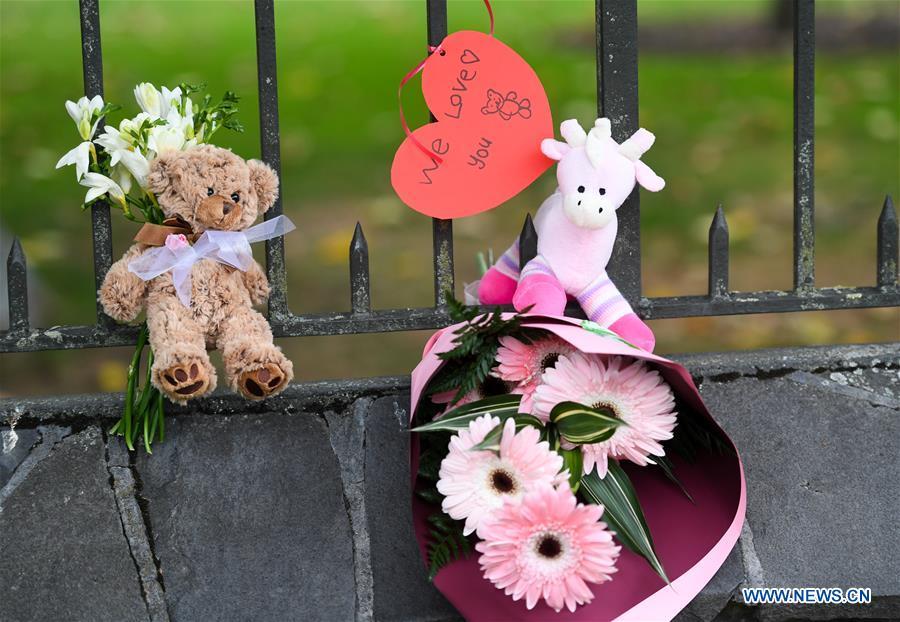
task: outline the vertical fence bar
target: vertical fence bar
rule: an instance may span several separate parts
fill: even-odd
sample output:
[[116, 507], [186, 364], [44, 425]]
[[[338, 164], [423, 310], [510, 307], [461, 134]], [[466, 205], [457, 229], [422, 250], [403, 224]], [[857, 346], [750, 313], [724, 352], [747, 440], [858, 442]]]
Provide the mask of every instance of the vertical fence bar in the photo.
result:
[[[447, 300], [447, 292], [454, 292], [453, 221], [434, 218], [432, 221], [434, 286], [435, 306], [440, 307], [446, 306]], [[447, 36], [447, 0], [426, 0], [427, 26], [427, 37], [429, 46], [436, 46]]]
[[[103, 96], [102, 54], [101, 47], [98, 0], [80, 0], [80, 15], [84, 90], [87, 97], [91, 98], [97, 95]], [[95, 290], [99, 290], [107, 272], [112, 264], [112, 239], [110, 209], [106, 201], [96, 201], [91, 208]], [[98, 299], [97, 306], [97, 320], [100, 325], [109, 325], [113, 322], [103, 311]]]
[[18, 237], [14, 237], [7, 261], [7, 280], [9, 327], [10, 331], [26, 331], [29, 326], [26, 259]]
[[814, 287], [814, 133], [815, 8], [813, 0], [795, 0], [793, 32], [794, 42], [794, 119], [793, 142], [794, 171], [794, 290], [805, 290]]
[[[276, 58], [275, 25], [273, 0], [255, 0], [255, 15], [261, 150], [262, 159], [281, 177], [279, 119]], [[266, 269], [271, 291], [268, 302], [268, 315], [271, 320], [277, 321], [289, 315], [287, 296], [286, 270], [284, 259], [284, 241], [282, 236], [266, 241]], [[267, 220], [282, 214], [282, 200], [281, 195], [264, 216]]]
[[[637, 7], [636, 0], [596, 0], [596, 40], [598, 107], [599, 115], [610, 119], [614, 138], [620, 142], [638, 129], [638, 70]], [[641, 262], [639, 193], [637, 188], [617, 211], [618, 223], [618, 235], [607, 271], [627, 300], [634, 304], [641, 295]]]
[[367, 243], [360, 223], [358, 221], [351, 241], [349, 254], [351, 301], [351, 309], [353, 313], [371, 313], [370, 283], [369, 254]]
[[538, 236], [530, 213], [526, 215], [519, 238], [519, 267], [522, 271], [528, 263], [536, 256], [537, 250]]
[[725, 295], [729, 288], [729, 234], [727, 222], [721, 205], [719, 204], [709, 230], [708, 247], [708, 292], [710, 297], [717, 297]]
[[898, 222], [892, 199], [888, 194], [885, 200], [878, 222], [877, 231], [877, 284], [883, 287], [896, 285], [898, 278], [898, 235]]

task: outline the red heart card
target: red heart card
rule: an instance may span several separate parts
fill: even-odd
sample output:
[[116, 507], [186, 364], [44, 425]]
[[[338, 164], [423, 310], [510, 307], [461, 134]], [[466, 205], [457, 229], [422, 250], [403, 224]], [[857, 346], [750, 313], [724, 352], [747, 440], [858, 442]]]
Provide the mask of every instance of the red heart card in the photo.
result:
[[[496, 207], [523, 190], [554, 162], [540, 153], [540, 140], [553, 136], [553, 126], [548, 99], [541, 83], [534, 71], [516, 52], [492, 36], [476, 31], [461, 31], [450, 34], [427, 60], [423, 69], [422, 84], [425, 101], [437, 121], [419, 128], [401, 144], [395, 155], [391, 172], [392, 185], [400, 198], [411, 208], [429, 216], [447, 219], [476, 214]], [[424, 153], [416, 141], [439, 157], [441, 161]]]

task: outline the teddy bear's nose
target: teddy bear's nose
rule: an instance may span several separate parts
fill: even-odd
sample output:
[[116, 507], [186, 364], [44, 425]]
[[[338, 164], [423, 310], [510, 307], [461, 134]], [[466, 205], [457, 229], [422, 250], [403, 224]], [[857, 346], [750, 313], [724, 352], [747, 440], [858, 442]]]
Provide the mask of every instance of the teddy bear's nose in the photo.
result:
[[223, 215], [227, 215], [228, 214], [233, 210], [234, 206], [233, 204], [227, 201], [224, 201], [223, 204], [222, 209]]

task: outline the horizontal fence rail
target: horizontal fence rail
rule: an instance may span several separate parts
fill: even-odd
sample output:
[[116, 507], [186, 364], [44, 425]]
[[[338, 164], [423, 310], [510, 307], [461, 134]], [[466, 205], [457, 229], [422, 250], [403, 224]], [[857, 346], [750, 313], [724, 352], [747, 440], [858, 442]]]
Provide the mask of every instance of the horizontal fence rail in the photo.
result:
[[[876, 227], [877, 245], [876, 268], [872, 286], [816, 288], [814, 270], [814, 118], [815, 20], [813, 0], [796, 0], [794, 8], [794, 154], [794, 209], [793, 290], [781, 291], [736, 292], [729, 289], [729, 234], [725, 208], [715, 209], [708, 235], [708, 294], [670, 297], [646, 297], [641, 294], [640, 217], [639, 195], [637, 189], [618, 212], [619, 234], [608, 271], [642, 318], [650, 319], [900, 306], [898, 279], [898, 222], [892, 199], [886, 196]], [[289, 311], [283, 238], [266, 242], [266, 268], [271, 287], [268, 316], [276, 337], [313, 336], [434, 329], [449, 324], [446, 294], [454, 289], [453, 232], [451, 220], [433, 219], [433, 255], [434, 307], [372, 310], [369, 249], [361, 223], [357, 223], [349, 248], [349, 311], [298, 315]], [[611, 119], [615, 139], [622, 140], [638, 128], [637, 0], [596, 0], [596, 37], [598, 112]], [[25, 254], [18, 239], [14, 239], [7, 260], [7, 281], [10, 327], [0, 333], [0, 352], [69, 349], [133, 345], [138, 328], [114, 324], [99, 308], [96, 325], [31, 328], [29, 321]], [[261, 157], [280, 173], [280, 143], [273, 0], [255, 0], [255, 10], [261, 146]], [[98, 0], [81, 0], [81, 30], [85, 93], [90, 96], [103, 93]], [[99, 203], [92, 207], [95, 283], [98, 289], [112, 262], [112, 250], [109, 206]], [[447, 0], [426, 0], [428, 46], [435, 46], [447, 35]], [[530, 215], [525, 220], [519, 239], [522, 266], [536, 255], [538, 239]], [[281, 198], [265, 216], [270, 219], [282, 213]]]

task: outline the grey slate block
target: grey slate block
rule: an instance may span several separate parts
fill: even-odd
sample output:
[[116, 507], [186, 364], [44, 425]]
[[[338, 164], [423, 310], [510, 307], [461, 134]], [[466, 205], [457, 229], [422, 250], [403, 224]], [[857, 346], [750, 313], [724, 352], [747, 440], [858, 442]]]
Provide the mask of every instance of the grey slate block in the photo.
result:
[[460, 620], [459, 614], [427, 579], [427, 573], [415, 539], [412, 524], [409, 460], [408, 404], [409, 394], [395, 397], [386, 397], [375, 400], [368, 414], [366, 425], [365, 460], [366, 504], [369, 526], [374, 582], [374, 606], [375, 618], [378, 622]]
[[13, 430], [7, 426], [2, 426], [0, 430], [0, 487], [6, 485], [15, 470], [26, 457], [31, 449], [39, 439], [40, 435], [36, 429], [17, 429]]
[[105, 448], [99, 429], [91, 427], [82, 432], [63, 439], [40, 461], [5, 499], [0, 516], [0, 620], [21, 621], [65, 620], [86, 622], [147, 620], [147, 610], [142, 597], [136, 569], [123, 533], [104, 458]]
[[764, 380], [745, 378], [719, 383], [704, 383], [701, 390], [710, 409], [736, 442], [744, 461], [748, 485], [748, 525], [753, 534], [753, 550], [761, 566], [764, 587], [871, 587], [874, 601], [872, 605], [794, 607], [782, 605], [759, 608], [758, 615], [766, 620], [898, 618], [900, 613], [900, 532], [897, 527], [900, 504], [897, 488], [900, 477], [897, 442], [900, 437], [900, 412], [827, 386], [796, 382], [787, 377]]
[[166, 442], [158, 446], [151, 457], [139, 453], [136, 464], [156, 555], [160, 563], [170, 618], [175, 621], [287, 620], [322, 621], [353, 620], [355, 593], [350, 525], [343, 498], [338, 460], [330, 448], [327, 425], [322, 417], [308, 413], [219, 417], [176, 417], [168, 421]]

